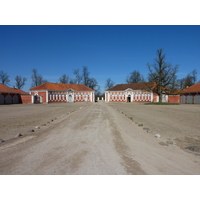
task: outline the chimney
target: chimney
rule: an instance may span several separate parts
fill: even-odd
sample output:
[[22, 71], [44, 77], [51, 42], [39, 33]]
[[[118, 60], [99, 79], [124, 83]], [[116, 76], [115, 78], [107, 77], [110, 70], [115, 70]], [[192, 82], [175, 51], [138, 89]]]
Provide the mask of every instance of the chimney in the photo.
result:
[[13, 84], [13, 89], [15, 89], [15, 86]]

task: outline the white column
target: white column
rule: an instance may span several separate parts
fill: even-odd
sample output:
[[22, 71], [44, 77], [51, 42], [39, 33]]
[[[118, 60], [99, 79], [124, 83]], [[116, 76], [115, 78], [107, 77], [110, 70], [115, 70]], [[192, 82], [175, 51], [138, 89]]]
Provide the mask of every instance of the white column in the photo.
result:
[[34, 102], [34, 95], [31, 95], [31, 100], [33, 104]]
[[48, 91], [46, 91], [46, 103], [50, 102], [49, 101], [49, 98]]
[[152, 91], [150, 92], [151, 96], [151, 102], [153, 102], [153, 92]]
[[43, 103], [43, 98], [41, 94], [40, 97], [40, 103]]

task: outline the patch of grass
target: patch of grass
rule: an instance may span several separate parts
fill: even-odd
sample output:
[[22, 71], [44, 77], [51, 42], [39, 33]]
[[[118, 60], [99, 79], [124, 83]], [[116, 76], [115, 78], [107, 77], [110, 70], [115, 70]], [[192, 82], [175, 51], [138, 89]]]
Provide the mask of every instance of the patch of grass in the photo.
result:
[[146, 103], [143, 105], [181, 105], [178, 103], [172, 103], [158, 102], [149, 102], [151, 103]]

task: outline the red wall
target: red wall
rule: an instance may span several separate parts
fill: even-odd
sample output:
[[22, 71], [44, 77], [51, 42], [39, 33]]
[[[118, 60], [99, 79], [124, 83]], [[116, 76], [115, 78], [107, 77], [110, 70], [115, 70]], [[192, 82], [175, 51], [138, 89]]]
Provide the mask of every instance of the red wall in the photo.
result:
[[41, 95], [42, 97], [42, 102], [45, 103], [46, 103], [46, 92], [40, 92], [39, 90], [38, 95]]
[[169, 95], [168, 98], [168, 102], [171, 103], [180, 103], [180, 95]]
[[[42, 92], [38, 91], [38, 96], [42, 96], [42, 103], [46, 103], [46, 91]], [[31, 91], [31, 95], [36, 95], [34, 94], [36, 93]]]
[[154, 93], [153, 94], [153, 102], [157, 102], [157, 98], [158, 94]]
[[21, 103], [32, 103], [32, 99], [31, 95], [21, 95]]

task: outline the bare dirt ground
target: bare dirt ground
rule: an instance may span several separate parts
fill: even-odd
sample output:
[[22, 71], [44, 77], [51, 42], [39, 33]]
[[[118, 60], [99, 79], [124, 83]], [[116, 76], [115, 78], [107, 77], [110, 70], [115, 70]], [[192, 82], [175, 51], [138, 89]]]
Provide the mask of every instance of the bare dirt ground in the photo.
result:
[[[9, 136], [5, 142], [0, 144], [0, 174], [82, 174], [86, 175], [93, 174], [108, 174], [121, 175], [132, 174], [137, 175], [144, 174], [200, 174], [200, 155], [184, 151], [178, 146], [174, 144], [170, 145], [160, 145], [165, 143], [164, 139], [165, 135], [171, 139], [174, 131], [180, 130], [170, 124], [163, 129], [161, 125], [158, 125], [159, 129], [151, 124], [153, 120], [160, 121], [166, 121], [165, 123], [173, 122], [180, 123], [181, 118], [176, 112], [184, 112], [181, 104], [179, 111], [174, 111], [173, 120], [169, 121], [169, 114], [165, 115], [171, 107], [164, 108], [131, 104], [108, 104], [101, 102], [88, 104], [68, 104], [28, 105], [21, 105], [22, 107], [31, 106], [35, 113], [35, 118], [32, 114], [30, 119], [20, 118], [22, 115], [16, 115], [15, 109], [10, 109], [15, 111], [7, 115], [7, 119], [10, 119], [3, 130], [10, 124], [18, 133], [21, 127], [17, 128], [14, 124], [17, 124], [17, 117], [20, 122], [27, 119], [30, 124], [24, 125], [26, 130], [44, 123], [48, 123], [32, 133], [26, 133], [21, 137], [12, 139]], [[148, 132], [117, 110], [126, 109], [135, 116], [136, 112], [140, 113], [146, 110], [150, 110], [146, 115], [150, 114], [149, 125], [147, 118], [141, 115], [137, 118], [133, 118], [148, 127], [152, 132]], [[186, 116], [186, 121], [182, 123], [182, 130], [190, 122]], [[194, 105], [193, 109], [187, 108], [195, 113], [200, 107]], [[153, 132], [157, 133], [157, 129], [162, 138], [155, 138]], [[25, 109], [21, 112], [29, 114], [29, 110]], [[6, 111], [6, 106], [0, 108]], [[77, 111], [69, 113], [70, 109]], [[40, 119], [32, 124], [32, 121]], [[200, 115], [194, 114], [195, 118]], [[131, 112], [133, 106], [134, 113]], [[173, 106], [172, 110], [177, 109]], [[175, 120], [178, 115], [179, 119]], [[57, 120], [51, 121], [52, 118]], [[195, 128], [189, 130], [197, 130]], [[172, 135], [168, 135], [169, 131]], [[174, 136], [175, 140], [178, 137]], [[16, 105], [16, 108], [20, 105]], [[163, 119], [160, 119], [162, 115]]]
[[171, 141], [176, 144], [181, 148], [184, 149], [189, 146], [197, 146], [200, 150], [200, 105], [198, 104], [190, 105], [192, 104], [168, 105], [145, 105], [142, 103], [113, 103], [109, 104], [120, 112], [122, 112], [130, 117], [132, 117], [136, 124], [143, 124], [143, 127], [147, 127], [153, 135], [157, 134], [161, 134], [161, 138], [162, 142]]
[[7, 140], [12, 138], [16, 136], [17, 133], [27, 134], [27, 131], [31, 129], [35, 129], [36, 126], [40, 126], [44, 124], [49, 124], [52, 120], [62, 116], [62, 115], [66, 115], [70, 112], [72, 112], [75, 110], [80, 109], [80, 107], [86, 106], [89, 104], [87, 103], [77, 103], [79, 104], [74, 103], [70, 104], [60, 103], [55, 103], [53, 104], [20, 104], [4, 105], [0, 105], [0, 138], [4, 140]]

